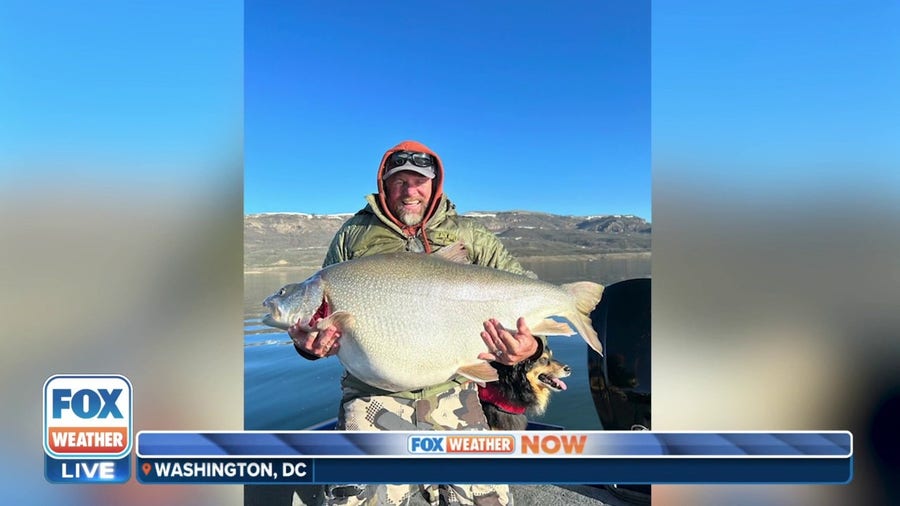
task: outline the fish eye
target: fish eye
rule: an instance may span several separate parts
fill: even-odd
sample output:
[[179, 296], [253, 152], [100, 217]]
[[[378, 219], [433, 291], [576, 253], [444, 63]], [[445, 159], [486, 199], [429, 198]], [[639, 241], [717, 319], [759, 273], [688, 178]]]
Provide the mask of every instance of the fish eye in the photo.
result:
[[285, 288], [284, 287], [280, 289], [278, 293], [279, 296], [284, 296], [286, 292]]
[[542, 365], [546, 365], [549, 363], [549, 359], [545, 356], [543, 356], [539, 359], [539, 363]]

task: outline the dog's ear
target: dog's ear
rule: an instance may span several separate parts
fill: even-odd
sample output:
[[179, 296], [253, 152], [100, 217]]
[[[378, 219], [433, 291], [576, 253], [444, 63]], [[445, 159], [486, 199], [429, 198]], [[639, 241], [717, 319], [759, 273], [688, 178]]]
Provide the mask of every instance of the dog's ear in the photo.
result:
[[498, 362], [490, 362], [490, 365], [499, 371], [508, 370], [516, 366], [513, 366], [508, 365]]
[[540, 354], [536, 354], [516, 364], [516, 366], [526, 371], [532, 368], [535, 364], [539, 362], [544, 355], [543, 352]]
[[498, 377], [502, 380], [503, 378], [507, 378], [511, 376], [515, 368], [519, 365], [511, 366], [497, 362], [490, 362], [490, 365], [497, 371]]

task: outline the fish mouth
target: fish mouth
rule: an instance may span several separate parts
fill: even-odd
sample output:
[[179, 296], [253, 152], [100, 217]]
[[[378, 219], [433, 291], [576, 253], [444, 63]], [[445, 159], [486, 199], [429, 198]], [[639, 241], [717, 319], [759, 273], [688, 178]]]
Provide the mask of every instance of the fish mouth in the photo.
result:
[[282, 312], [279, 307], [279, 306], [273, 299], [273, 297], [269, 297], [263, 302], [263, 306], [271, 312], [263, 316], [262, 323], [268, 326], [284, 330], [288, 329], [289, 325], [282, 322]]
[[558, 377], [554, 375], [546, 373], [543, 373], [538, 376], [538, 380], [545, 385], [550, 389], [557, 392], [567, 389], [567, 384]]
[[268, 326], [285, 330], [289, 329], [289, 325], [285, 323], [278, 320], [270, 314], [266, 314], [262, 319], [262, 323]]

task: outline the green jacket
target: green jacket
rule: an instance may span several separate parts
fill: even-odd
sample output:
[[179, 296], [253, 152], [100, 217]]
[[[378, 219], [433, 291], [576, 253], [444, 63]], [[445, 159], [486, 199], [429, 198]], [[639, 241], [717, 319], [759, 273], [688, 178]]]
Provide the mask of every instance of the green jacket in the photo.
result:
[[[497, 237], [474, 219], [458, 215], [452, 202], [444, 195], [440, 195], [440, 201], [434, 213], [426, 223], [425, 231], [414, 238], [409, 238], [401, 228], [384, 215], [377, 204], [377, 196], [373, 194], [366, 197], [368, 205], [353, 216], [338, 230], [327, 252], [323, 267], [336, 263], [368, 255], [408, 251], [422, 251], [421, 247], [416, 248], [415, 242], [425, 236], [433, 251], [459, 241], [465, 244], [471, 263], [534, 277], [530, 271], [526, 271], [521, 265], [506, 249]], [[344, 403], [351, 398], [366, 395], [388, 395], [410, 399], [426, 398], [469, 380], [462, 378], [455, 378], [445, 383], [420, 390], [403, 392], [387, 392], [368, 385], [347, 373], [342, 380], [345, 394]]]
[[345, 223], [336, 233], [324, 260], [323, 267], [336, 263], [368, 255], [406, 251], [418, 251], [414, 244], [425, 236], [433, 251], [461, 240], [466, 247], [472, 264], [487, 266], [519, 274], [529, 274], [505, 248], [497, 237], [474, 219], [457, 215], [454, 204], [443, 194], [435, 211], [427, 222], [424, 233], [409, 239], [402, 229], [385, 216], [377, 204], [376, 194], [366, 196], [368, 205]]

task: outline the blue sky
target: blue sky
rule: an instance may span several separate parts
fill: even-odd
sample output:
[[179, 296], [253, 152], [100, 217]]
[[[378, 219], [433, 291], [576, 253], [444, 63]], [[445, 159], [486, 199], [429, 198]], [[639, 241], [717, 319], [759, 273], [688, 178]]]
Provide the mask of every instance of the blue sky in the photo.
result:
[[41, 3], [12, 0], [0, 3], [0, 190], [26, 178], [35, 191], [54, 180], [73, 189], [102, 190], [112, 184], [177, 192], [223, 183], [222, 166], [245, 164], [243, 187], [232, 193], [244, 211], [354, 212], [375, 186], [375, 166], [384, 150], [401, 139], [417, 138], [441, 153], [448, 169], [447, 191], [462, 210], [525, 209], [572, 214], [631, 213], [650, 218], [651, 172], [656, 196], [675, 182], [695, 179], [698, 185], [753, 190], [748, 196], [809, 191], [812, 183], [839, 194], [852, 185], [862, 192], [900, 189], [900, 92], [899, 2], [887, 0], [857, 1], [653, 2], [652, 46], [648, 3], [629, 0], [571, 2], [562, 7], [543, 2], [492, 3], [448, 2], [370, 4], [366, 2], [219, 2]]
[[[52, 176], [39, 178], [42, 184], [70, 177], [75, 187], [83, 184], [99, 189], [113, 181], [131, 185], [134, 181], [173, 189], [171, 179], [198, 172], [208, 182], [217, 175], [217, 160], [240, 154], [242, 79], [242, 2], [233, 0], [197, 2], [109, 2], [94, 0], [79, 2], [31, 2], [24, 0], [10, 0], [0, 3], [0, 165], [17, 168], [16, 174], [2, 173], [3, 179], [26, 176], [25, 172], [44, 171], [56, 172]], [[58, 167], [74, 169], [63, 177]]]
[[446, 171], [445, 191], [463, 212], [477, 210], [529, 210], [573, 215], [634, 214], [650, 220], [650, 14], [648, 1], [618, 0], [554, 5], [550, 2], [483, 3], [457, 2], [247, 2], [245, 14], [245, 153], [244, 206], [246, 213], [285, 211], [316, 213], [354, 212], [364, 205], [363, 196], [375, 190], [375, 173], [383, 152], [401, 140], [414, 139], [426, 143], [442, 157]]
[[678, 176], [697, 176], [756, 191], [784, 188], [809, 192], [823, 186], [846, 192], [848, 171], [854, 173], [849, 182], [884, 186], [881, 178], [894, 172], [893, 184], [900, 182], [897, 163], [900, 158], [900, 61], [899, 2], [878, 0], [847, 1], [791, 1], [725, 2], [706, 0], [692, 3], [689, 9], [677, 2], [655, 2], [652, 52], [653, 138], [654, 162], [678, 163]]

